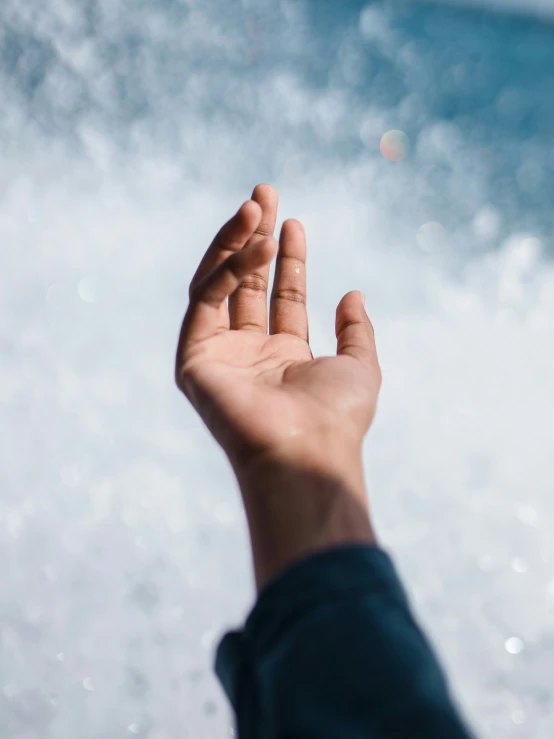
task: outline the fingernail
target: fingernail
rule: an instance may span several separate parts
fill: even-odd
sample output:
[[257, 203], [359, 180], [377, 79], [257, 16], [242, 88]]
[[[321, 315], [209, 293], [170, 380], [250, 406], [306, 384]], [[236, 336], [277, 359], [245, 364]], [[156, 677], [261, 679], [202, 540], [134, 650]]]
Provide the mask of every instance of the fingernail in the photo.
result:
[[360, 292], [360, 297], [361, 295], [362, 302], [365, 308], [366, 299], [364, 293]]

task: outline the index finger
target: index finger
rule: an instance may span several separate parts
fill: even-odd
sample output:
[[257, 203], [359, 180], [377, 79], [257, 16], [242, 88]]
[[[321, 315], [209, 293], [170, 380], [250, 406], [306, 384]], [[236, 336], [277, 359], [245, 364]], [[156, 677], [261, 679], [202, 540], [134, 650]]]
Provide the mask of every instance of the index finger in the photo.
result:
[[[224, 291], [235, 289], [234, 280], [236, 280], [233, 268], [240, 270], [256, 261], [256, 255], [246, 254], [245, 260], [243, 250], [259, 226], [263, 210], [257, 202], [249, 200], [242, 205], [237, 212], [220, 230], [212, 242], [199, 265], [189, 287], [189, 305], [182, 323], [177, 352], [178, 361], [182, 361], [184, 348], [193, 344], [218, 332], [229, 328], [229, 318], [225, 298], [229, 292], [220, 297], [222, 278], [225, 284]], [[237, 257], [241, 260], [236, 264]], [[214, 284], [216, 288], [214, 295]]]
[[185, 370], [190, 349], [201, 342], [214, 337], [223, 331], [228, 330], [229, 326], [222, 325], [220, 309], [226, 298], [236, 290], [244, 277], [253, 270], [269, 263], [277, 248], [274, 238], [268, 238], [263, 241], [251, 244], [230, 257], [204, 278], [195, 289], [182, 324], [177, 350], [176, 363], [176, 376], [178, 383], [181, 374]]
[[232, 254], [241, 250], [259, 226], [262, 218], [262, 210], [259, 204], [252, 200], [247, 200], [238, 210], [219, 230], [203, 257], [191, 281], [189, 288], [189, 300], [197, 286], [206, 276], [216, 268]]

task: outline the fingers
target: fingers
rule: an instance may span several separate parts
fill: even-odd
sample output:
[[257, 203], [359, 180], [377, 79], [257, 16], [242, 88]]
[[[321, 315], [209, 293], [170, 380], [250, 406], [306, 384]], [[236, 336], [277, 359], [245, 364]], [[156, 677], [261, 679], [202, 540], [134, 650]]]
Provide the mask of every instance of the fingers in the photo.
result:
[[178, 370], [186, 360], [187, 351], [198, 342], [209, 338], [227, 328], [221, 324], [221, 306], [229, 295], [235, 291], [245, 276], [270, 263], [277, 250], [275, 239], [269, 238], [248, 246], [231, 256], [203, 279], [195, 288], [182, 326], [177, 353], [177, 366]]
[[349, 355], [357, 359], [369, 369], [380, 372], [375, 345], [373, 327], [363, 305], [361, 294], [357, 291], [351, 291], [344, 296], [337, 307], [335, 330], [337, 341], [337, 355]]
[[288, 219], [283, 224], [280, 235], [274, 282], [271, 298], [270, 313], [270, 334], [285, 333], [292, 334], [308, 342], [308, 320], [306, 306], [306, 241], [305, 234], [302, 224], [294, 219]]
[[[251, 272], [244, 275], [237, 289], [229, 298], [229, 308], [230, 328], [237, 330], [251, 330], [266, 333], [268, 320], [267, 301], [267, 292], [270, 269], [270, 262], [259, 266]], [[255, 187], [252, 194], [252, 199], [261, 209], [261, 218], [253, 234], [249, 240], [248, 247], [273, 235], [277, 216], [278, 200], [277, 192], [269, 185], [261, 184]]]
[[213, 240], [200, 263], [189, 287], [189, 299], [198, 283], [230, 256], [243, 248], [247, 242], [259, 227], [262, 219], [262, 209], [258, 203], [249, 200], [242, 205], [233, 217], [223, 225]]

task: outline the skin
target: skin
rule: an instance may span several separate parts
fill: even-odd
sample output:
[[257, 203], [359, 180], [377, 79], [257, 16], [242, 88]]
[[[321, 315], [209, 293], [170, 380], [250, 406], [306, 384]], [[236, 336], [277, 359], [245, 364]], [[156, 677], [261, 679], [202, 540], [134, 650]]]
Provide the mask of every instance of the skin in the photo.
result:
[[[337, 305], [335, 328], [337, 356], [314, 358], [310, 349], [306, 305], [306, 240], [303, 225], [295, 219], [284, 220], [278, 242], [273, 238], [279, 197], [271, 185], [256, 185], [251, 197], [218, 232], [198, 266], [189, 287], [189, 305], [182, 324], [176, 356], [175, 380], [227, 455], [239, 482], [250, 530], [256, 584], [259, 589], [282, 568], [310, 552], [347, 542], [371, 542], [375, 540], [369, 519], [362, 464], [362, 441], [374, 418], [381, 379], [372, 326], [358, 291], [348, 292]], [[267, 295], [271, 260], [277, 259], [268, 315]]]

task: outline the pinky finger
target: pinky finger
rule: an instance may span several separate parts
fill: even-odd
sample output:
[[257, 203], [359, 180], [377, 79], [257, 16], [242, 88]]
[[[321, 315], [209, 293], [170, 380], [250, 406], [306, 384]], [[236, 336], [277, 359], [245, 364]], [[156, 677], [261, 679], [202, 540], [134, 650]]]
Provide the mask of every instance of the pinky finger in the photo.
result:
[[187, 348], [216, 334], [220, 329], [220, 308], [223, 303], [240, 285], [243, 279], [254, 270], [270, 262], [278, 248], [275, 239], [269, 237], [261, 241], [245, 247], [231, 256], [205, 277], [193, 290], [190, 303], [182, 325], [178, 351], [178, 361], [183, 361]]

